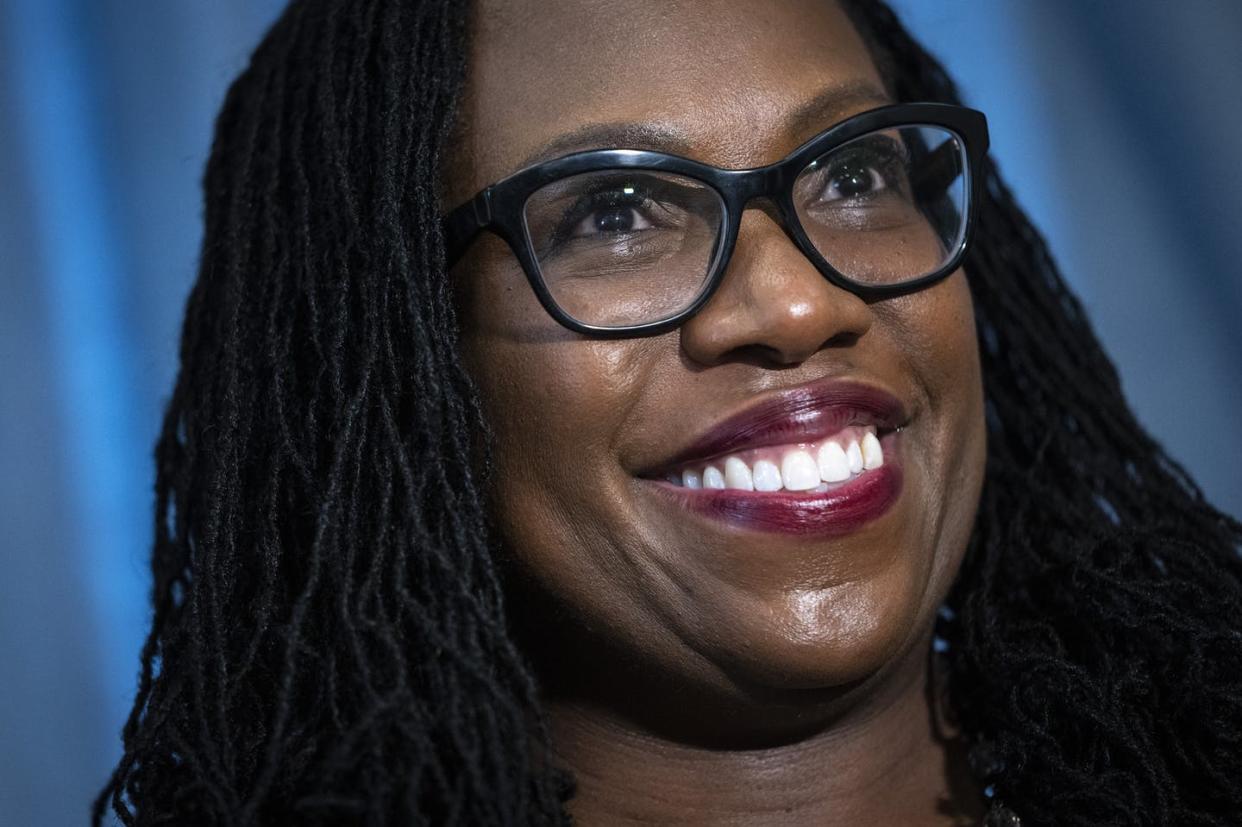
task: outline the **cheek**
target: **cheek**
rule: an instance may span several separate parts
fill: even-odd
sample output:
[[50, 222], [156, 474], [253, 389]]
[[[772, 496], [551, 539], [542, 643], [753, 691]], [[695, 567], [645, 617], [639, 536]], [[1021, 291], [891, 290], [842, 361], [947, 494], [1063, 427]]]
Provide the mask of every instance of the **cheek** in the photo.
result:
[[927, 376], [928, 394], [933, 404], [943, 410], [948, 448], [956, 450], [960, 464], [959, 472], [981, 479], [986, 443], [983, 389], [976, 328], [971, 295], [965, 273], [961, 271], [941, 285], [946, 289], [932, 294], [927, 310], [927, 323], [920, 327], [920, 339], [916, 346], [923, 357], [923, 375]]
[[933, 288], [904, 298], [891, 307], [890, 329], [900, 342], [899, 351], [906, 355], [908, 375], [915, 377], [926, 408], [926, 427], [918, 436], [927, 449], [911, 458], [920, 463], [926, 480], [925, 495], [935, 522], [925, 528], [937, 539], [937, 575], [944, 584], [955, 575], [973, 527], [984, 476], [986, 457], [986, 434], [982, 378], [972, 300], [965, 271], [959, 271]]
[[[561, 326], [544, 310], [506, 246], [497, 238], [481, 239], [453, 273], [465, 367], [476, 384], [495, 438], [495, 459], [505, 470], [527, 481], [538, 475], [545, 486], [570, 487], [570, 483], [591, 484], [591, 473], [600, 467], [601, 454], [613, 448], [616, 435], [641, 395], [651, 390], [653, 354], [662, 346], [664, 337], [622, 340], [584, 339]], [[506, 475], [499, 475], [499, 483], [509, 485]]]
[[490, 506], [505, 544], [529, 574], [566, 597], [598, 587], [600, 571], [619, 577], [619, 555], [605, 551], [619, 531], [614, 522], [628, 493], [616, 461], [616, 441], [640, 396], [652, 386], [652, 350], [660, 340], [585, 340], [559, 326], [540, 305], [520, 274], [497, 268], [479, 268], [472, 287], [459, 292], [463, 353], [466, 369], [476, 385], [492, 437], [493, 472], [490, 481]]
[[966, 274], [960, 270], [932, 288], [896, 299], [876, 311], [887, 315], [888, 325], [910, 364], [912, 375], [919, 377], [926, 394], [935, 401], [946, 396], [959, 398], [981, 389], [979, 378], [979, 363], [973, 305]]

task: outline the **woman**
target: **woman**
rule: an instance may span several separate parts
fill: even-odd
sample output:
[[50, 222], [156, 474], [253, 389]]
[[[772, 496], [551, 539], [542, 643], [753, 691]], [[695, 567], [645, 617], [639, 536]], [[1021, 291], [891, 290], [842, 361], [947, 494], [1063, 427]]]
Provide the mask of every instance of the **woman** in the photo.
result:
[[122, 761], [97, 804], [134, 823], [517, 823], [1058, 824], [1227, 824], [1239, 810], [1241, 525], [1216, 511], [1132, 419], [1114, 372], [1039, 239], [987, 160], [983, 117], [961, 107], [946, 75], [879, 2], [684, 3], [342, 2], [294, 2], [228, 95], [206, 176], [206, 243], [186, 318], [181, 371], [159, 444], [154, 621]]

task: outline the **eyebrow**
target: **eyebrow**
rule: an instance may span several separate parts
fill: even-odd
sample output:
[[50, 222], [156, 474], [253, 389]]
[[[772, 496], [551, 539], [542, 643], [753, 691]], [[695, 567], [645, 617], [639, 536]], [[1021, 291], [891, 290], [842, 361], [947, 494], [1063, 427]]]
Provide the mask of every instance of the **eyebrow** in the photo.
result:
[[[687, 156], [695, 145], [688, 132], [672, 123], [658, 122], [602, 122], [583, 125], [548, 141], [522, 160], [516, 169], [521, 169], [574, 152], [600, 148], [617, 148], [650, 150]], [[789, 134], [810, 136], [813, 130], [817, 132], [840, 120], [845, 113], [855, 109], [860, 110], [893, 102], [888, 94], [869, 81], [858, 80], [825, 88], [793, 110], [785, 119], [784, 128]]]

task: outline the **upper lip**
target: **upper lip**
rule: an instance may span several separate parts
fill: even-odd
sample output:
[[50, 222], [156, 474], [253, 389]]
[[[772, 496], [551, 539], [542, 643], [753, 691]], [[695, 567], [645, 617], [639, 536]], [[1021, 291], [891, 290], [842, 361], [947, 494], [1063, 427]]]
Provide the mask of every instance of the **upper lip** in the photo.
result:
[[666, 469], [743, 450], [793, 443], [814, 442], [831, 435], [850, 425], [873, 425], [880, 432], [899, 428], [908, 421], [908, 415], [902, 403], [890, 393], [872, 385], [846, 380], [820, 380], [773, 393], [709, 428], [660, 467]]

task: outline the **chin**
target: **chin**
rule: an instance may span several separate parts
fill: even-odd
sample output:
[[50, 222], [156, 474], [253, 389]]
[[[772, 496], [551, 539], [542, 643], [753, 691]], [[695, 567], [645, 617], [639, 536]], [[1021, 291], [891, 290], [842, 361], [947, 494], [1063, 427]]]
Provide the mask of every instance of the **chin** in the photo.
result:
[[824, 690], [838, 694], [904, 663], [917, 642], [930, 632], [934, 608], [924, 610], [912, 573], [887, 571], [879, 580], [850, 582], [821, 589], [804, 589], [784, 594], [772, 601], [744, 609], [746, 619], [726, 625], [707, 622], [704, 627], [720, 631], [702, 643], [723, 674], [745, 692]]

